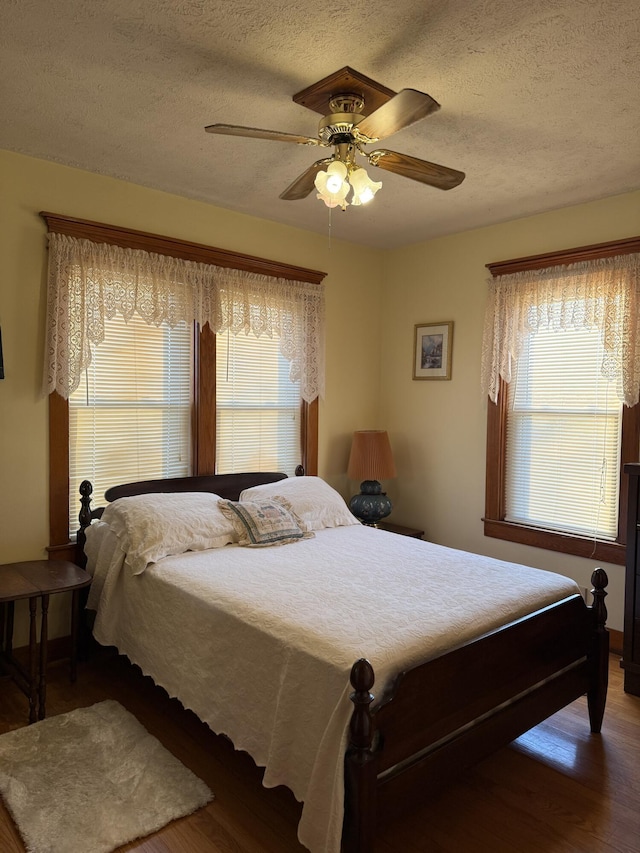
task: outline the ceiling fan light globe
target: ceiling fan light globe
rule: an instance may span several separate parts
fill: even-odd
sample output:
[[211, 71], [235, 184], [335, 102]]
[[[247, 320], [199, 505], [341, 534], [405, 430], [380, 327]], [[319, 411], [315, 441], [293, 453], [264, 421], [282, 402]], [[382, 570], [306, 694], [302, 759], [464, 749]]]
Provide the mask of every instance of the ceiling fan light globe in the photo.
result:
[[326, 189], [331, 193], [337, 193], [340, 189], [342, 187], [343, 181], [339, 176], [335, 175], [328, 175], [326, 182]]
[[375, 182], [370, 179], [364, 168], [359, 168], [352, 171], [349, 179], [353, 190], [353, 198], [351, 202], [354, 205], [365, 204], [371, 201], [377, 192], [382, 186], [382, 182]]
[[330, 208], [341, 207], [344, 211], [348, 203], [343, 199], [339, 199], [336, 195], [324, 194], [318, 193], [316, 197], [324, 202], [327, 207]]
[[326, 189], [333, 194], [339, 193], [347, 176], [347, 168], [345, 164], [338, 160], [334, 160], [327, 168]]
[[327, 174], [338, 177], [343, 181], [347, 176], [347, 167], [342, 161], [338, 160], [334, 160], [327, 166]]
[[346, 197], [351, 188], [345, 179], [347, 172], [346, 167], [341, 163], [336, 161], [330, 164], [326, 171], [319, 171], [314, 180], [315, 187], [318, 191], [317, 198], [321, 199], [327, 206], [332, 208], [337, 206], [346, 207]]
[[314, 184], [319, 194], [323, 194], [327, 193], [327, 171], [319, 171], [315, 177]]

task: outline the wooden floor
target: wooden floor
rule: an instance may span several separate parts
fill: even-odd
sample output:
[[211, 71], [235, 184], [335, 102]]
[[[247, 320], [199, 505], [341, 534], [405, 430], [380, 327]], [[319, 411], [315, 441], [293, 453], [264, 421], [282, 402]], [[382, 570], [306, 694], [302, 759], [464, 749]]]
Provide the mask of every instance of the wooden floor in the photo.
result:
[[[624, 694], [618, 657], [610, 657], [610, 693], [602, 736], [589, 735], [585, 700], [579, 700], [492, 757], [400, 825], [393, 826], [379, 839], [378, 853], [594, 853], [640, 853], [640, 699]], [[213, 802], [193, 815], [176, 821], [144, 841], [127, 845], [119, 850], [147, 853], [305, 853], [295, 836], [300, 807], [286, 789], [262, 789], [260, 772], [246, 754], [236, 752], [225, 738], [215, 735], [121, 658], [102, 657], [80, 665], [78, 684], [69, 685], [66, 667], [61, 663], [50, 666], [47, 705], [48, 716], [113, 697], [122, 703], [172, 752], [210, 785], [216, 796]], [[0, 680], [0, 733], [25, 725], [27, 717], [26, 699], [9, 680]], [[0, 850], [4, 853], [24, 853], [24, 847], [7, 811], [0, 804]]]

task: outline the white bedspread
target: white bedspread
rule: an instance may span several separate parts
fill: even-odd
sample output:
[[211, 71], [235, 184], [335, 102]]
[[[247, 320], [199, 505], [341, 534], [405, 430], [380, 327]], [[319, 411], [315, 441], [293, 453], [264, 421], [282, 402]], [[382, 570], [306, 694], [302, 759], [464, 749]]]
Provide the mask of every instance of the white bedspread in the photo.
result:
[[373, 692], [378, 696], [394, 674], [578, 591], [573, 581], [560, 575], [462, 552], [363, 526], [319, 530], [315, 538], [290, 545], [256, 550], [233, 546], [165, 558], [136, 577], [123, 562], [122, 551], [93, 546], [103, 554], [96, 567], [90, 605], [98, 608], [94, 631], [98, 642], [116, 647], [214, 730], [229, 735], [237, 748], [248, 751], [265, 770], [264, 785], [286, 784], [304, 804], [298, 837], [313, 853], [339, 853], [343, 816], [343, 759], [351, 710], [349, 676], [352, 663], [361, 656], [370, 659], [377, 677]]

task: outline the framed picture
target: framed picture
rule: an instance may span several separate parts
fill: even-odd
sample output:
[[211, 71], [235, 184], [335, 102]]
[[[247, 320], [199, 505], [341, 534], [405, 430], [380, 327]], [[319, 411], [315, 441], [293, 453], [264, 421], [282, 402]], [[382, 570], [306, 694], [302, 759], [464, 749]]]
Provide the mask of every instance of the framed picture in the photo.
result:
[[413, 379], [440, 379], [449, 380], [451, 376], [453, 322], [419, 324], [415, 326]]

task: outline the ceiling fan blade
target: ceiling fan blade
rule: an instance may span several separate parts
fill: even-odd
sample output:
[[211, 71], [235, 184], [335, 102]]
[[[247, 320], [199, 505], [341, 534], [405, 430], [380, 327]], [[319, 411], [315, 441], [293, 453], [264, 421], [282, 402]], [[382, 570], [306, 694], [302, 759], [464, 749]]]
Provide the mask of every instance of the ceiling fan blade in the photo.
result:
[[372, 165], [443, 190], [451, 189], [459, 185], [465, 178], [465, 173], [404, 154], [383, 149], [368, 153], [368, 159]]
[[270, 130], [224, 124], [214, 124], [209, 126], [205, 127], [205, 131], [210, 133], [235, 136], [265, 139], [275, 141], [288, 142], [306, 145], [320, 145], [320, 140], [304, 136], [282, 132]]
[[410, 125], [436, 111], [440, 108], [440, 104], [427, 94], [411, 89], [403, 89], [384, 104], [368, 116], [364, 117], [355, 127], [358, 136], [367, 138], [360, 141], [376, 141], [386, 137]]
[[317, 174], [330, 163], [332, 162], [332, 158], [327, 158], [315, 162], [311, 166], [295, 179], [289, 187], [280, 194], [280, 198], [286, 200], [299, 200], [306, 197], [314, 188], [314, 181]]

